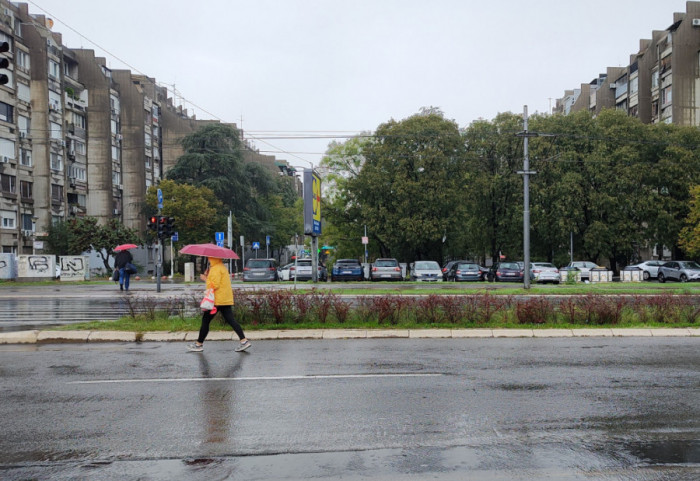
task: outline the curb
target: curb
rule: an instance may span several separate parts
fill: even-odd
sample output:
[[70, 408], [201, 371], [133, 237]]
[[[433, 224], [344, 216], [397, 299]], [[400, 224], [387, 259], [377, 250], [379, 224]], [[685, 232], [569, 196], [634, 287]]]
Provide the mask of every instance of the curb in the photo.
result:
[[[300, 330], [273, 330], [249, 331], [247, 337], [252, 340], [339, 339], [384, 339], [391, 338], [414, 339], [517, 338], [557, 338], [624, 337], [700, 337], [700, 328], [671, 328], [633, 329], [604, 328], [600, 329], [439, 329], [394, 330], [332, 329]], [[194, 331], [182, 332], [147, 332], [141, 333], [122, 331], [50, 331], [29, 330], [0, 333], [0, 344], [92, 343], [101, 342], [171, 342], [195, 340], [199, 332]], [[232, 340], [235, 333], [227, 331], [212, 331], [207, 338], [208, 341], [223, 340]]]

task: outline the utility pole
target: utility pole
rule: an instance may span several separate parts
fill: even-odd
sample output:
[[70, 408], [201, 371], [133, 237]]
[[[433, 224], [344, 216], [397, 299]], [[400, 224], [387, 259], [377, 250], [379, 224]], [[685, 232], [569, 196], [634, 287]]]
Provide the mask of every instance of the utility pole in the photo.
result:
[[532, 133], [528, 132], [528, 109], [526, 104], [523, 111], [523, 123], [524, 131], [515, 135], [523, 137], [524, 158], [523, 163], [523, 170], [517, 173], [523, 175], [524, 185], [524, 195], [523, 200], [524, 204], [523, 211], [523, 233], [524, 255], [524, 289], [530, 289], [530, 218], [529, 195], [529, 176], [537, 173], [531, 170], [530, 172], [528, 150], [528, 143], [529, 137], [535, 137], [539, 135], [538, 133]]

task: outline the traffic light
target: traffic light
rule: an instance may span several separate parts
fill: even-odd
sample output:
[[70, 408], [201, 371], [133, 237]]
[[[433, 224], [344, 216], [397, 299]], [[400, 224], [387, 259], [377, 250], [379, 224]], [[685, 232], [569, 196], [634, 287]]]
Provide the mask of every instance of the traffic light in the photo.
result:
[[174, 217], [167, 217], [166, 226], [166, 232], [167, 237], [171, 237], [174, 235], [175, 231], [175, 221]]
[[148, 221], [148, 229], [152, 231], [157, 231], [158, 223], [158, 216], [151, 216]]
[[[9, 58], [2, 56], [0, 59], [0, 69], [6, 70], [9, 69], [10, 63]], [[0, 42], [0, 53], [6, 53], [10, 51], [10, 47], [9, 43], [5, 41], [6, 42]], [[0, 73], [0, 85], [4, 85], [9, 83], [9, 76], [5, 73]]]
[[167, 234], [166, 235], [167, 221], [167, 217], [163, 216], [158, 216], [158, 226], [157, 230], [158, 236], [161, 239], [165, 238]]

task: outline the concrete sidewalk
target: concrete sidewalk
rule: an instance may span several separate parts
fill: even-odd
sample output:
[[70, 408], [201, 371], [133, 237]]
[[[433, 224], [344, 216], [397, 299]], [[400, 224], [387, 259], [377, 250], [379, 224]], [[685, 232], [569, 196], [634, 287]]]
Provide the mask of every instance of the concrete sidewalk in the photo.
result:
[[[602, 328], [600, 329], [419, 329], [415, 330], [397, 329], [372, 330], [356, 329], [279, 330], [252, 330], [245, 333], [250, 340], [329, 339], [418, 338], [432, 339], [441, 338], [530, 338], [597, 337], [700, 337], [700, 328], [674, 328], [632, 329]], [[124, 331], [74, 331], [29, 330], [13, 332], [0, 333], [0, 344], [21, 344], [107, 342], [156, 342], [195, 341], [198, 335], [198, 331], [168, 332], [146, 332], [140, 333]], [[210, 331], [206, 341], [221, 340], [231, 340], [235, 338], [233, 331]]]

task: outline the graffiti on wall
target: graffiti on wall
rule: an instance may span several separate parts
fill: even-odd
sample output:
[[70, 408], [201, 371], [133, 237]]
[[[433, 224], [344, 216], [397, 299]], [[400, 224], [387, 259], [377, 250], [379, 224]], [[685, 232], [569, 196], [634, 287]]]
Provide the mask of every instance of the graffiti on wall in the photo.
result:
[[80, 281], [88, 278], [89, 266], [89, 258], [82, 256], [60, 256], [60, 277], [61, 281]]
[[55, 278], [55, 260], [54, 256], [48, 255], [20, 255], [18, 258], [18, 277], [23, 278]]
[[0, 255], [0, 279], [14, 279], [16, 276], [16, 269], [14, 257], [14, 254], [6, 253]]

